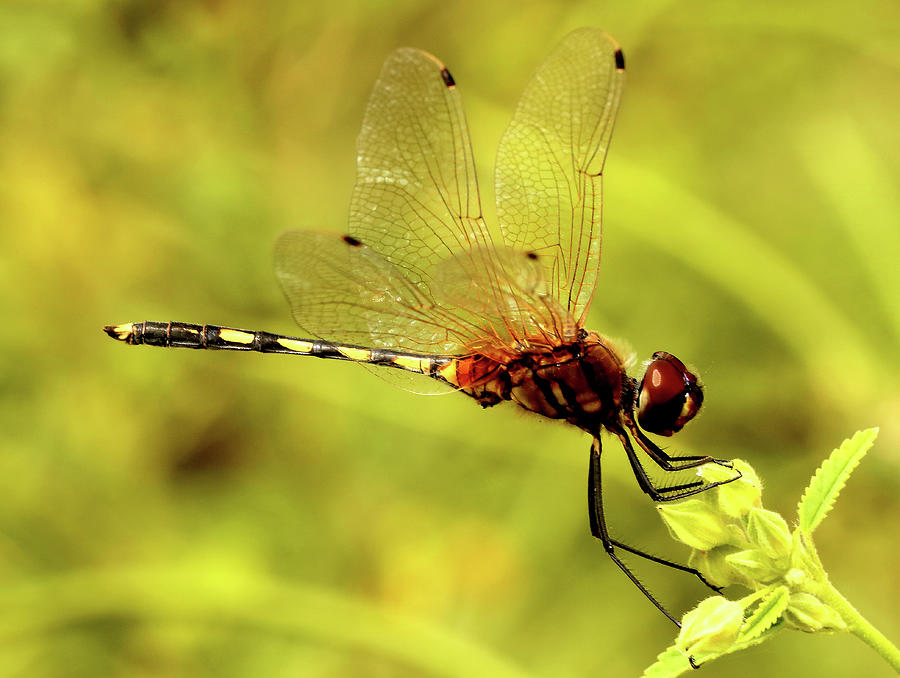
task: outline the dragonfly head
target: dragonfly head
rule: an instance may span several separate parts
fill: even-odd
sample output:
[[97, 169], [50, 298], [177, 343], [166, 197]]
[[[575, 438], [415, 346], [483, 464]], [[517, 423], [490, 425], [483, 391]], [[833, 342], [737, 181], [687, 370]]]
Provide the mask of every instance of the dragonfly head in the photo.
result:
[[642, 429], [658, 435], [669, 436], [677, 432], [698, 413], [703, 401], [703, 391], [698, 379], [681, 361], [671, 354], [662, 351], [654, 353], [647, 367], [639, 388], [637, 401], [638, 407], [637, 419]]

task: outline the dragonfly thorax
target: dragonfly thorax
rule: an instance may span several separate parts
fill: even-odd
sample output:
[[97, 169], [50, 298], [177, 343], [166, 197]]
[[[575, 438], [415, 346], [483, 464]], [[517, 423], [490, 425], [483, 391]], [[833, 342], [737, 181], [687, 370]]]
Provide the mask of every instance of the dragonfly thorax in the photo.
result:
[[612, 426], [618, 428], [623, 405], [630, 410], [634, 401], [634, 381], [627, 376], [623, 358], [598, 334], [591, 332], [578, 341], [543, 351], [524, 352], [506, 359], [479, 354], [460, 359], [456, 366], [456, 381], [463, 391], [487, 407], [509, 400], [528, 410], [552, 419], [562, 419], [596, 435], [602, 428]]

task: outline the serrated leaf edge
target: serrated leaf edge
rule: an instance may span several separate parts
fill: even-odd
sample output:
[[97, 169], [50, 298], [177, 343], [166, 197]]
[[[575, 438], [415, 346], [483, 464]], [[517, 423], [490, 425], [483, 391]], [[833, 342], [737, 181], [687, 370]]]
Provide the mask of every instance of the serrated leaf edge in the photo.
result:
[[779, 619], [788, 606], [790, 598], [790, 592], [787, 586], [779, 586], [761, 601], [759, 605], [745, 622], [736, 642], [741, 643], [748, 642], [759, 636], [773, 626]]
[[798, 505], [798, 516], [801, 530], [807, 534], [811, 534], [830, 511], [851, 474], [874, 443], [879, 429], [875, 427], [859, 431], [840, 444], [818, 468], [804, 492]]

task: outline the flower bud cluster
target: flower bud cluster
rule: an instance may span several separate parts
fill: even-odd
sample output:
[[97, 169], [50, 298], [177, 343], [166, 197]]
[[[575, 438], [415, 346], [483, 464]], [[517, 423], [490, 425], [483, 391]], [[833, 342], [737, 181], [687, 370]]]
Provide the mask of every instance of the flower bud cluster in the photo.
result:
[[793, 533], [781, 514], [763, 508], [761, 501], [762, 485], [755, 471], [743, 460], [735, 460], [733, 469], [713, 464], [700, 467], [697, 474], [708, 484], [734, 478], [736, 469], [742, 476], [681, 502], [658, 505], [658, 510], [672, 536], [693, 549], [687, 563], [698, 570], [713, 586], [724, 587], [735, 584], [757, 592], [740, 601], [730, 601], [720, 596], [710, 597], [685, 616], [678, 644], [679, 648], [688, 655], [722, 652], [737, 641], [749, 609], [764, 604], [770, 592], [788, 590], [787, 602], [778, 620], [787, 626], [809, 632], [834, 631], [847, 629], [839, 615], [809, 592], [810, 584], [822, 575], [816, 557], [810, 552], [798, 530]]
[[707, 483], [722, 482], [735, 476], [735, 470], [740, 471], [741, 477], [700, 494], [694, 498], [672, 504], [660, 504], [658, 509], [672, 536], [693, 549], [689, 564], [701, 571], [712, 584], [722, 587], [737, 583], [754, 590], [783, 576], [790, 567], [792, 542], [789, 526], [779, 514], [761, 507], [761, 484], [755, 472], [745, 461], [735, 459], [734, 470], [711, 463], [698, 469], [698, 476]]

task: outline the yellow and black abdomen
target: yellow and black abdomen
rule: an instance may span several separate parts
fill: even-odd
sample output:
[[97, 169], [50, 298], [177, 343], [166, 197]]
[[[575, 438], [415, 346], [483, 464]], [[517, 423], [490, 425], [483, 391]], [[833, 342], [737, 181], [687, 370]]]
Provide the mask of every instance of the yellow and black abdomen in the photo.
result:
[[109, 336], [131, 345], [143, 345], [167, 347], [219, 350], [246, 350], [267, 353], [289, 353], [309, 355], [315, 355], [322, 350], [315, 345], [323, 343], [311, 340], [287, 337], [263, 331], [251, 331], [205, 324], [204, 325], [176, 322], [143, 321], [139, 323], [128, 323], [104, 328]]
[[218, 350], [235, 350], [311, 356], [317, 358], [342, 360], [395, 368], [426, 375], [445, 382], [440, 370], [452, 359], [442, 356], [412, 354], [303, 338], [291, 337], [263, 331], [252, 331], [206, 324], [202, 325], [177, 322], [145, 321], [105, 327], [104, 331], [113, 338], [131, 345], [145, 345], [167, 347]]

